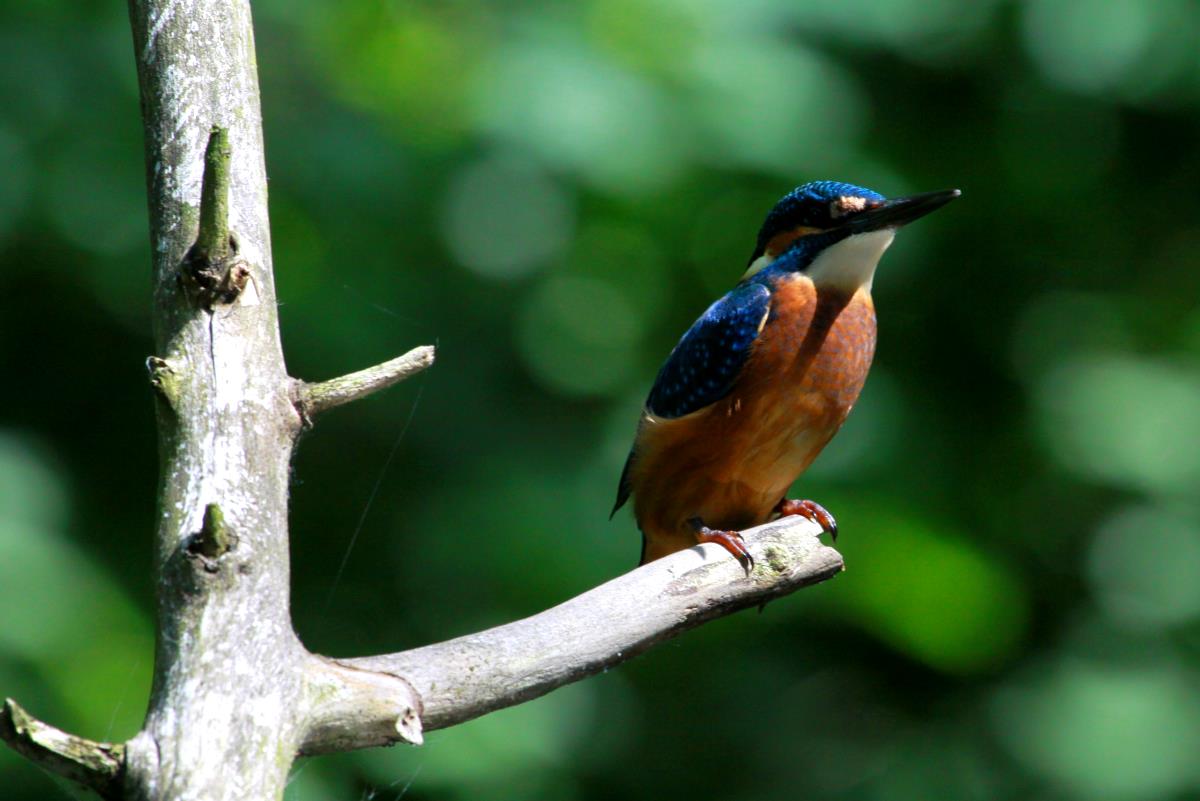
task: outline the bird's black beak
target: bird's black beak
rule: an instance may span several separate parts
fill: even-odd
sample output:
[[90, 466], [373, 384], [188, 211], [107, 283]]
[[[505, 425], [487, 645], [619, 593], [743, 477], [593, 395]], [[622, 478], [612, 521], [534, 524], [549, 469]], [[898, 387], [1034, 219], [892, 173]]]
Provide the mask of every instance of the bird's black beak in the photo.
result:
[[903, 226], [941, 207], [962, 194], [959, 189], [950, 189], [885, 200], [880, 204], [857, 213], [849, 218], [846, 224], [855, 234]]

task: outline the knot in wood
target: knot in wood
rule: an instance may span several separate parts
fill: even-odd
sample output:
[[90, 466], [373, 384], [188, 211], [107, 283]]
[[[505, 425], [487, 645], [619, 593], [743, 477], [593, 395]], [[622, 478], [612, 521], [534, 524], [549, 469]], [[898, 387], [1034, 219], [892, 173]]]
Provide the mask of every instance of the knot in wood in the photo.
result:
[[221, 252], [213, 253], [201, 246], [199, 242], [190, 249], [183, 262], [180, 277], [181, 284], [193, 302], [207, 310], [211, 310], [216, 305], [227, 305], [235, 302], [245, 288], [251, 274], [245, 260], [239, 256], [236, 236], [230, 234], [224, 248], [219, 248]]
[[206, 506], [201, 530], [191, 537], [186, 549], [190, 556], [199, 559], [207, 572], [216, 572], [218, 568], [217, 560], [233, 549], [236, 544], [236, 537], [226, 524], [223, 513], [218, 504], [212, 502]]

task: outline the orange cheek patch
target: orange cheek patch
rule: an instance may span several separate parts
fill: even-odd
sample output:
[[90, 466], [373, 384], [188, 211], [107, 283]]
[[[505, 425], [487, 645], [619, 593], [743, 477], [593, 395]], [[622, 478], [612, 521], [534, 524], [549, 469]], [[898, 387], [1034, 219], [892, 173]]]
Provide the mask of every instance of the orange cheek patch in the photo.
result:
[[801, 237], [821, 232], [822, 229], [806, 226], [800, 226], [777, 234], [768, 241], [764, 252], [773, 258], [791, 247]]

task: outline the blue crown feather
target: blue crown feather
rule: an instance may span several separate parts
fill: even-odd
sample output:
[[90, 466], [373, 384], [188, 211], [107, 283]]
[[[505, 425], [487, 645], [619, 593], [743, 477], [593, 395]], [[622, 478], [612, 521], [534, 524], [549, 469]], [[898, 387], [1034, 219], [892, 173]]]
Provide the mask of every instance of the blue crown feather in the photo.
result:
[[807, 225], [824, 228], [830, 223], [830, 203], [836, 199], [845, 196], [865, 198], [870, 201], [883, 201], [886, 197], [870, 189], [838, 181], [816, 181], [801, 185], [782, 197], [767, 215], [757, 237], [757, 245], [751, 260], [761, 255], [767, 243], [777, 234], [800, 225]]

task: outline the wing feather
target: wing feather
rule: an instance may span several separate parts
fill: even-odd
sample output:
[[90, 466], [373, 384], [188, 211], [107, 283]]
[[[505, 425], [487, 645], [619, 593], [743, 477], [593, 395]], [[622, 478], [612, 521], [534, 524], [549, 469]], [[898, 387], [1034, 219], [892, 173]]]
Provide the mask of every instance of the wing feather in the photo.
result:
[[[739, 286], [711, 305], [683, 336], [660, 370], [645, 404], [647, 413], [663, 419], [683, 417], [721, 400], [730, 392], [750, 353], [770, 309], [770, 290], [762, 283], [752, 282]], [[627, 501], [632, 491], [630, 472], [636, 456], [636, 442], [626, 461], [619, 484], [614, 513]]]
[[647, 411], [660, 418], [678, 418], [699, 410], [724, 398], [730, 391], [750, 353], [770, 304], [770, 290], [762, 284], [755, 282], [739, 286], [714, 303], [691, 327], [676, 346], [659, 372], [646, 403]]

